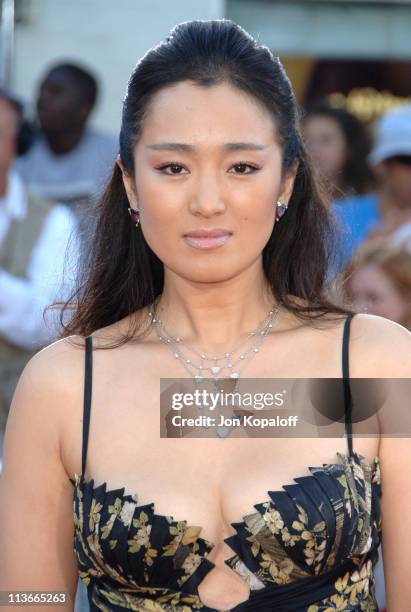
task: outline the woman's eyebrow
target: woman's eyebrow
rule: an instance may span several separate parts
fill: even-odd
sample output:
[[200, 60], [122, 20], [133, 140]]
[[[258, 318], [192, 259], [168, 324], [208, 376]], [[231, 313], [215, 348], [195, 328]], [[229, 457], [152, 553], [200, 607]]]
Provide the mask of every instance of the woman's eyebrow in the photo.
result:
[[[154, 150], [165, 150], [178, 151], [193, 152], [197, 149], [194, 146], [182, 143], [170, 142], [163, 142], [161, 143], [147, 145], [147, 148]], [[267, 146], [261, 144], [249, 142], [234, 142], [232, 143], [226, 143], [221, 147], [225, 150], [231, 151], [246, 150], [263, 150], [267, 148]]]

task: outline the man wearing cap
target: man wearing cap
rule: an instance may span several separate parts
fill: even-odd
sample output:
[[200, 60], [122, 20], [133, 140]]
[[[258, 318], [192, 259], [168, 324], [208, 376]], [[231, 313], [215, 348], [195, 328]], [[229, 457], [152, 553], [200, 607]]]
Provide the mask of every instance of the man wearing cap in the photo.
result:
[[72, 235], [73, 256], [77, 251], [76, 238], [76, 220], [74, 214], [64, 205], [57, 205], [32, 196], [26, 190], [20, 177], [12, 168], [16, 152], [22, 118], [22, 105], [10, 92], [0, 89], [0, 468], [2, 439], [10, 404], [15, 387], [22, 370], [33, 353], [56, 337], [55, 319], [48, 318], [49, 326], [43, 319], [43, 310], [49, 304], [67, 293], [69, 286], [63, 287], [63, 269], [68, 241]]
[[344, 261], [348, 260], [366, 238], [381, 235], [389, 235], [394, 242], [411, 237], [411, 227], [408, 233], [405, 228], [411, 221], [411, 104], [405, 104], [386, 113], [380, 119], [376, 127], [375, 142], [369, 160], [379, 180], [379, 188], [377, 192], [362, 196], [354, 196], [335, 201], [333, 205], [334, 215], [341, 224], [344, 235]]

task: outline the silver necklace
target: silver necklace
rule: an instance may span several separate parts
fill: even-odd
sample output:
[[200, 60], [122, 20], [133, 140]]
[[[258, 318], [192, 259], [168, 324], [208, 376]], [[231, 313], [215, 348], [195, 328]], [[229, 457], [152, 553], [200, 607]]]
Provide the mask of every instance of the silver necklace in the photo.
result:
[[[200, 352], [196, 349], [183, 341], [181, 337], [175, 336], [169, 333], [164, 324], [155, 313], [151, 307], [149, 313], [151, 321], [160, 340], [173, 351], [175, 358], [178, 358], [185, 369], [194, 380], [198, 388], [199, 384], [208, 379], [203, 375], [205, 370], [210, 370], [212, 375], [211, 379], [217, 392], [217, 386], [220, 372], [226, 368], [229, 372], [229, 378], [235, 379], [235, 383], [231, 393], [235, 392], [238, 386], [238, 380], [246, 362], [253, 354], [258, 352], [265, 338], [273, 326], [273, 321], [277, 316], [280, 308], [277, 304], [267, 315], [260, 327], [250, 332], [230, 351], [225, 352], [223, 355], [217, 355], [209, 356], [204, 352]], [[192, 359], [184, 357], [179, 346], [183, 346], [188, 350], [199, 356], [201, 360], [201, 364], [195, 364]], [[232, 358], [235, 352], [244, 345], [246, 341], [256, 336], [256, 339], [247, 350], [243, 351], [235, 362]], [[217, 435], [221, 438], [228, 436], [232, 428], [226, 425], [217, 425], [215, 428]], [[228, 359], [225, 365], [218, 366], [216, 362], [224, 358]], [[203, 364], [205, 360], [213, 361], [213, 366], [207, 366]], [[241, 363], [243, 367], [233, 369], [237, 363]], [[190, 368], [193, 368], [198, 372], [193, 374]], [[218, 407], [221, 415], [222, 414], [220, 404]], [[158, 332], [160, 327], [163, 333]]]
[[[224, 359], [225, 357], [229, 357], [237, 350], [243, 346], [246, 341], [251, 337], [255, 336], [260, 330], [256, 329], [250, 332], [230, 351], [228, 351], [221, 355], [216, 355], [210, 356], [203, 352], [200, 352], [196, 349], [187, 343], [183, 343], [185, 347], [203, 359], [217, 361]], [[177, 343], [182, 342], [180, 337], [176, 336], [172, 336], [168, 331], [159, 317], [157, 316], [154, 322], [158, 324], [163, 330], [166, 336]], [[263, 328], [268, 317], [273, 314], [273, 311], [270, 311], [263, 323], [262, 326]]]
[[[269, 331], [273, 326], [273, 321], [279, 310], [279, 306], [275, 306], [274, 309], [270, 310], [260, 327], [250, 332], [232, 349], [221, 355], [208, 356], [204, 351], [199, 351], [190, 345], [184, 342], [180, 337], [171, 335], [159, 317], [150, 309], [149, 315], [159, 338], [163, 343], [169, 345], [173, 348], [174, 357], [198, 371], [193, 375], [197, 381], [202, 381], [205, 377], [203, 372], [209, 370], [216, 379], [222, 370], [228, 370], [229, 374], [229, 378], [239, 378], [239, 368], [233, 368], [239, 363], [243, 362], [251, 351], [258, 354], [260, 345]], [[196, 354], [201, 360], [200, 364], [196, 364], [192, 358], [184, 357], [179, 347], [183, 345], [185, 349]], [[233, 354], [252, 338], [256, 338], [248, 349], [242, 352], [239, 356], [237, 360], [232, 360]], [[219, 365], [217, 363], [223, 359], [227, 360], [225, 364]], [[203, 361], [211, 361], [212, 365], [205, 365]], [[158, 326], [163, 330], [162, 334], [158, 334]]]

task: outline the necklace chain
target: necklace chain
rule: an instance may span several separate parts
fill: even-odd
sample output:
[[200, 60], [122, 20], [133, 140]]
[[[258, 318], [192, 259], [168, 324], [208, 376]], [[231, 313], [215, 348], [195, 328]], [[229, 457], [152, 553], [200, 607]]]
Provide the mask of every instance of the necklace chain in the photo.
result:
[[168, 338], [158, 334], [160, 340], [172, 349], [176, 358], [180, 360], [188, 370], [187, 365], [198, 371], [194, 376], [198, 380], [203, 380], [205, 371], [210, 371], [216, 377], [224, 370], [228, 370], [230, 378], [239, 378], [239, 372], [243, 368], [235, 368], [236, 365], [240, 363], [244, 364], [248, 356], [253, 352], [257, 354], [264, 339], [272, 325], [273, 315], [271, 315], [266, 325], [261, 329], [254, 342], [252, 342], [251, 346], [244, 351], [235, 359], [230, 359], [235, 352], [234, 350], [230, 352], [225, 364], [217, 365], [214, 360], [212, 365], [204, 365], [204, 358], [198, 365], [190, 358], [185, 358], [179, 347], [182, 345], [186, 348], [186, 344], [182, 341], [178, 347], [173, 341], [169, 342], [170, 338]]
[[[221, 356], [208, 356], [206, 353], [197, 351], [194, 347], [186, 343], [179, 337], [171, 335], [165, 327], [164, 323], [150, 310], [149, 315], [154, 326], [159, 339], [173, 351], [175, 358], [180, 359], [186, 370], [193, 376], [187, 365], [198, 371], [193, 377], [199, 381], [204, 379], [204, 371], [208, 370], [213, 374], [215, 379], [222, 370], [228, 370], [230, 378], [239, 378], [239, 371], [234, 371], [234, 366], [240, 363], [244, 363], [247, 357], [251, 352], [258, 353], [262, 343], [269, 331], [273, 326], [273, 322], [279, 311], [279, 306], [275, 306], [268, 314], [259, 328], [248, 333], [245, 338], [238, 343], [231, 351], [226, 352]], [[201, 358], [200, 364], [196, 364], [191, 358], [185, 358], [180, 350], [180, 346], [184, 346], [188, 350], [193, 352]], [[236, 360], [231, 359], [235, 352], [245, 344], [245, 342], [256, 336], [256, 339], [247, 350], [243, 351]], [[217, 361], [226, 358], [226, 363], [221, 365], [217, 365]], [[203, 364], [205, 360], [212, 361], [213, 365], [207, 366]], [[162, 334], [159, 333], [158, 326], [163, 330]]]
[[[186, 343], [180, 337], [170, 334], [164, 324], [150, 307], [149, 316], [160, 341], [172, 351], [176, 359], [178, 359], [198, 387], [200, 383], [208, 379], [204, 375], [204, 371], [209, 370], [212, 375], [211, 379], [217, 392], [219, 373], [223, 370], [228, 370], [230, 378], [236, 380], [231, 393], [235, 392], [238, 386], [240, 375], [247, 361], [253, 354], [258, 353], [263, 342], [272, 327], [280, 309], [279, 305], [275, 305], [269, 312], [260, 326], [247, 334], [231, 351], [227, 351], [222, 355], [216, 355], [210, 356]], [[185, 358], [181, 351], [180, 345], [199, 356], [201, 360], [200, 364], [195, 364], [191, 358]], [[216, 433], [220, 438], [227, 437], [231, 431], [231, 427], [224, 425], [215, 426]], [[255, 337], [250, 347], [241, 353], [237, 360], [231, 358], [248, 340]], [[214, 362], [210, 367], [203, 364], [206, 360]], [[217, 365], [217, 362], [226, 358], [226, 364]], [[242, 363], [242, 367], [233, 369], [238, 363]], [[218, 406], [220, 413], [222, 408]]]
[[204, 360], [215, 361], [219, 361], [227, 357], [229, 357], [245, 344], [246, 341], [250, 338], [258, 334], [265, 326], [266, 321], [268, 321], [273, 313], [273, 311], [271, 310], [260, 327], [251, 331], [230, 351], [228, 351], [221, 355], [208, 356], [205, 352], [200, 352], [189, 344], [183, 342], [181, 338], [177, 336], [173, 336], [168, 331], [162, 321], [158, 316], [154, 317], [154, 315], [150, 310], [149, 316], [153, 316], [153, 323], [155, 323], [163, 329], [164, 333], [168, 338], [169, 343], [172, 341], [183, 344], [187, 349], [193, 352]]

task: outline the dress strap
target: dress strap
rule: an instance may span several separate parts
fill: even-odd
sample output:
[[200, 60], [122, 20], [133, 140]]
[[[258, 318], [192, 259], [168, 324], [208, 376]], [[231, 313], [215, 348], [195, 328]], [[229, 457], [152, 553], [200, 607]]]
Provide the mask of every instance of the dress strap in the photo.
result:
[[349, 378], [349, 343], [350, 327], [351, 321], [354, 315], [350, 314], [346, 318], [343, 331], [342, 352], [342, 371], [344, 390], [345, 427], [345, 432], [346, 432], [349, 455], [353, 455], [352, 424], [352, 399]]
[[91, 401], [92, 393], [92, 337], [88, 335], [85, 339], [85, 372], [84, 393], [83, 416], [83, 425], [82, 448], [82, 471], [81, 473], [84, 478], [88, 443], [90, 420]]

